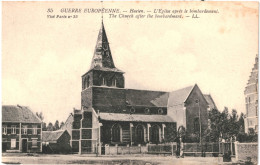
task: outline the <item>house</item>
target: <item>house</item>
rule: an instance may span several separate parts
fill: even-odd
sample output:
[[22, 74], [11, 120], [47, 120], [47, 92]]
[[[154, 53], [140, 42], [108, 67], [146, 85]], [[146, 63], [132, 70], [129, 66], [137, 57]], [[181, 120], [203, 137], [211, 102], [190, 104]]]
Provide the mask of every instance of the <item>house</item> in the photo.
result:
[[177, 136], [177, 130], [179, 126], [184, 126], [189, 133], [196, 133], [201, 132], [207, 129], [208, 116], [207, 112], [209, 105], [203, 94], [197, 85], [195, 85], [171, 92], [145, 90], [129, 89], [125, 88], [125, 83], [124, 72], [115, 67], [106, 34], [103, 22], [99, 33], [90, 69], [82, 77], [81, 110], [74, 109], [73, 114], [69, 116], [64, 128], [69, 128], [71, 131], [71, 143], [72, 151], [78, 153], [93, 153], [97, 152], [97, 146], [110, 145], [120, 145], [124, 146], [129, 145], [144, 145], [148, 143], [152, 143], [156, 144], [175, 141]]
[[70, 141], [71, 137], [67, 130], [59, 130], [55, 131], [43, 131], [42, 133], [42, 137], [43, 153], [69, 153], [71, 152]]
[[40, 119], [33, 113], [29, 107], [17, 105], [18, 106], [12, 105], [3, 105], [2, 108], [2, 151], [5, 152], [41, 152], [42, 150], [41, 139], [42, 141], [42, 124]]
[[244, 91], [246, 107], [246, 116], [244, 121], [245, 123], [245, 133], [256, 132], [258, 132], [258, 55], [256, 55], [255, 59], [255, 63], [250, 74], [249, 79]]

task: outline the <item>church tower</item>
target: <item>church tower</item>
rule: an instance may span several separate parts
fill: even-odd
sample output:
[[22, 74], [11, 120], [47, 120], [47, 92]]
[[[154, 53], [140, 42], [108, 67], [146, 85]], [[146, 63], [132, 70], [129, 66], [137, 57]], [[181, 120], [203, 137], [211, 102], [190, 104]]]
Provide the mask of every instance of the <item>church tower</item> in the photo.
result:
[[90, 87], [95, 86], [111, 87], [120, 88], [124, 88], [124, 75], [123, 77], [124, 72], [116, 68], [114, 63], [109, 45], [108, 39], [106, 33], [103, 22], [103, 20], [102, 19], [102, 24], [99, 32], [94, 53], [89, 71], [82, 76], [82, 90], [84, 90]]

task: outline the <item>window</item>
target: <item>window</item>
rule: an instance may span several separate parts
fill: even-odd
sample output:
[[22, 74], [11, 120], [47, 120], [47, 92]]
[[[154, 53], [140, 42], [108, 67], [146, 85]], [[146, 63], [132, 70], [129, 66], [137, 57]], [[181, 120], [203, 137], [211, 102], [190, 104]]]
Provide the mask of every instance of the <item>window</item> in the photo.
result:
[[158, 111], [158, 114], [163, 114], [163, 109], [160, 108]]
[[27, 125], [23, 125], [25, 126], [22, 126], [22, 134], [27, 134]]
[[102, 81], [102, 85], [106, 86], [107, 84], [107, 82], [105, 78], [103, 76]]
[[2, 132], [5, 136], [7, 133], [7, 126], [2, 126]]
[[151, 142], [154, 143], [159, 143], [159, 138], [160, 134], [159, 127], [158, 125], [154, 125], [152, 128], [151, 137]]
[[16, 139], [11, 139], [11, 148], [16, 148]]
[[144, 141], [144, 129], [142, 125], [138, 125], [136, 129], [136, 139], [137, 143], [143, 143]]
[[87, 88], [86, 87], [86, 78], [84, 78], [83, 81], [82, 86], [83, 84], [83, 89]]
[[112, 86], [116, 87], [117, 85], [117, 81], [118, 80], [114, 79], [112, 81]]
[[37, 126], [35, 124], [33, 127], [33, 134], [36, 135], [37, 135]]
[[145, 111], [146, 114], [149, 114], [150, 113], [150, 109], [146, 108]]
[[11, 134], [16, 134], [16, 126], [11, 126]]
[[112, 142], [121, 142], [121, 126], [119, 124], [115, 124], [112, 128]]
[[33, 148], [37, 147], [37, 139], [32, 139], [32, 146]]
[[136, 108], [132, 107], [131, 106], [130, 113], [135, 113], [135, 109]]
[[87, 88], [88, 88], [90, 84], [90, 77], [88, 75], [86, 84]]

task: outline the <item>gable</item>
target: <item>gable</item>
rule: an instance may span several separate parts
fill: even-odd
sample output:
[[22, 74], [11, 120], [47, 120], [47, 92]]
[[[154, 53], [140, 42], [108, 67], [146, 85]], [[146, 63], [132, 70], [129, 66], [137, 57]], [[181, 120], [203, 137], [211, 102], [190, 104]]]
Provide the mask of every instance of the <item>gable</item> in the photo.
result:
[[184, 103], [188, 104], [189, 102], [193, 102], [197, 100], [199, 100], [199, 102], [205, 102], [208, 106], [208, 103], [200, 89], [196, 84], [193, 89], [191, 91], [189, 95], [185, 101]]

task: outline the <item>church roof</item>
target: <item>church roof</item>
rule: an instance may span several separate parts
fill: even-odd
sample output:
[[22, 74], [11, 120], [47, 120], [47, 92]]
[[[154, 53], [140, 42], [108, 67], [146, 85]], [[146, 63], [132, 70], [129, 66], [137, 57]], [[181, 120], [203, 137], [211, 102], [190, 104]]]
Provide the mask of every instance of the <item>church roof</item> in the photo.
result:
[[153, 91], [143, 90], [127, 89], [126, 92], [126, 100], [128, 104], [128, 105], [139, 106], [148, 106], [163, 107], [167, 107], [167, 104], [169, 93], [167, 92]]
[[100, 118], [101, 120], [112, 121], [121, 121], [138, 122], [162, 122], [160, 123], [169, 122], [174, 122], [174, 121], [170, 116], [164, 115], [150, 115], [134, 114], [130, 114], [112, 113], [100, 113]]
[[176, 90], [172, 92], [170, 92], [168, 101], [168, 105], [169, 107], [177, 105], [182, 104], [186, 101], [190, 94], [193, 89], [196, 85], [194, 86], [190, 86], [177, 90]]
[[90, 70], [98, 70], [109, 71], [118, 72], [122, 72], [122, 71], [116, 68], [114, 64], [110, 48], [104, 25], [102, 20], [102, 23], [98, 36], [94, 53], [91, 64]]
[[204, 94], [204, 98], [205, 98], [208, 104], [211, 109], [213, 108], [217, 109], [217, 108], [213, 99], [210, 94], [206, 95], [208, 94]]
[[19, 106], [21, 105], [14, 106], [16, 105], [3, 105], [2, 108], [2, 122], [11, 122], [28, 123], [41, 123], [41, 120], [31, 111], [29, 107], [25, 106]]

